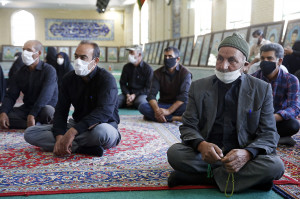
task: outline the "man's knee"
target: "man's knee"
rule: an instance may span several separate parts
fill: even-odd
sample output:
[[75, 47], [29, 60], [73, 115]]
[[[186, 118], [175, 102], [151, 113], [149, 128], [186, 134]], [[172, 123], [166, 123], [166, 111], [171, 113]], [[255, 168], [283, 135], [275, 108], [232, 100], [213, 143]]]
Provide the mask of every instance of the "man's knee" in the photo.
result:
[[147, 114], [147, 113], [149, 109], [150, 108], [151, 108], [149, 104], [150, 103], [143, 103], [139, 105], [138, 109], [140, 113], [144, 115]]
[[282, 178], [280, 177], [284, 174], [284, 170], [285, 170], [283, 161], [281, 160], [279, 156], [275, 155], [265, 155], [258, 158], [261, 160], [259, 160], [263, 166], [258, 169], [261, 171], [259, 171], [266, 179], [270, 179], [272, 180]]
[[120, 137], [118, 130], [111, 125], [107, 123], [103, 123], [98, 125], [92, 130], [94, 132], [92, 133], [93, 137], [91, 139], [97, 140], [99, 145], [105, 149], [110, 148], [117, 145], [119, 143]]
[[46, 106], [42, 108], [38, 116], [38, 122], [42, 123], [43, 124], [51, 124], [52, 122], [55, 110], [54, 107], [50, 106], [51, 105], [46, 105]]
[[182, 157], [185, 157], [186, 149], [182, 149], [188, 147], [180, 143], [177, 143], [173, 145], [168, 149], [167, 154], [169, 164], [176, 170], [185, 170], [182, 168], [185, 168], [185, 163], [182, 159]]
[[29, 144], [36, 145], [36, 139], [35, 141], [36, 136], [36, 132], [37, 134], [39, 130], [38, 130], [37, 126], [30, 126], [32, 127], [28, 127], [24, 132], [24, 137], [25, 141], [29, 143]]

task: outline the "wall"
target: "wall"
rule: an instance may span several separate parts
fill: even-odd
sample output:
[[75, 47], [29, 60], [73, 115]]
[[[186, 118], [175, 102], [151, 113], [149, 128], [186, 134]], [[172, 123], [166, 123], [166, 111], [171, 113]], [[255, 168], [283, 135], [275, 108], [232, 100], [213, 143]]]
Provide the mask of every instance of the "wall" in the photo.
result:
[[[113, 19], [115, 28], [114, 33], [114, 41], [95, 41], [99, 44], [103, 46], [124, 46], [124, 38], [129, 39], [125, 35], [124, 29], [129, 30], [125, 33], [130, 35], [130, 23], [124, 23], [124, 11], [114, 11], [112, 12], [108, 11], [103, 14], [99, 14], [96, 10], [64, 10], [42, 9], [25, 9], [29, 12], [34, 15], [36, 24], [36, 39], [41, 41], [43, 45], [56, 46], [75, 46], [79, 44], [79, 40], [70, 41], [68, 40], [61, 41], [53, 40], [45, 40], [45, 31], [44, 33], [45, 25], [45, 19], [48, 18], [71, 19]], [[0, 8], [0, 22], [1, 26], [0, 37], [0, 45], [10, 45], [11, 43], [10, 16], [15, 12], [19, 10], [15, 9], [7, 9]], [[129, 28], [125, 27], [129, 24]]]
[[212, 5], [212, 32], [214, 32], [224, 30], [226, 29], [226, 18], [227, 14], [226, 9], [227, 11], [227, 5], [226, 0], [213, 0]]
[[251, 19], [251, 25], [260, 24], [269, 22], [273, 22], [275, 18], [274, 16], [275, 10], [274, 12], [275, 4], [275, 0], [252, 0]]

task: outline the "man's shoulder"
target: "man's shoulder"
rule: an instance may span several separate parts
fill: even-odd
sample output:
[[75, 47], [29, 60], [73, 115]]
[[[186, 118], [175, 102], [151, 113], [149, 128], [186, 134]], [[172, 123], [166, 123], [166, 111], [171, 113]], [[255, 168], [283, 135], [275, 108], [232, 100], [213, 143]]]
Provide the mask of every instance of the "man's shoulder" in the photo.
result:
[[210, 85], [212, 85], [213, 84], [215, 79], [217, 78], [216, 75], [212, 75], [210, 76], [196, 80], [192, 82], [192, 84], [193, 86], [198, 88], [199, 87], [207, 88], [209, 84]]
[[298, 78], [294, 75], [290, 73], [288, 73], [284, 71], [281, 69], [282, 71], [283, 77], [289, 82], [293, 83], [294, 85], [294, 83], [299, 84], [299, 82]]

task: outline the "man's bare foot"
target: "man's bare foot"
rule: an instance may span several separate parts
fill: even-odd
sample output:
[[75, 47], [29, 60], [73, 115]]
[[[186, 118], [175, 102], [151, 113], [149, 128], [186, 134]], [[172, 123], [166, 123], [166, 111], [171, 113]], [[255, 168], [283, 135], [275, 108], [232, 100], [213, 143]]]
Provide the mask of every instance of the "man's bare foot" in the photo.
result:
[[182, 116], [173, 116], [172, 119], [172, 121], [177, 121], [182, 122]]

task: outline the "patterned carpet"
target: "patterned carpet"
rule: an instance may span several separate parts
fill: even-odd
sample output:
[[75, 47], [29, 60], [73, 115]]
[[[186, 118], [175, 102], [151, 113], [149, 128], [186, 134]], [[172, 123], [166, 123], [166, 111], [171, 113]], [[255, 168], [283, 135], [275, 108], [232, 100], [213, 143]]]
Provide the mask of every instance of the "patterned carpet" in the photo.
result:
[[285, 173], [284, 175], [277, 184], [273, 189], [275, 191], [286, 198], [300, 198], [300, 133], [298, 132], [299, 133], [293, 136], [293, 138], [298, 141], [297, 142], [296, 146], [292, 147], [288, 147], [283, 145], [280, 145], [277, 149], [277, 153], [281, 158], [285, 164]]
[[166, 150], [174, 143], [178, 142], [178, 138], [174, 136], [178, 131], [178, 125], [174, 123], [164, 124], [159, 124], [142, 120], [142, 116], [121, 116], [121, 124], [118, 126], [122, 135], [122, 140], [119, 146], [106, 151], [104, 156], [100, 158], [82, 155], [73, 155], [63, 158], [55, 157], [51, 152], [43, 152], [38, 148], [28, 144], [23, 140], [23, 131], [5, 132], [0, 132], [0, 196], [69, 193], [105, 191], [144, 190], [157, 190], [168, 189], [167, 184], [167, 178], [172, 170], [167, 161]]

